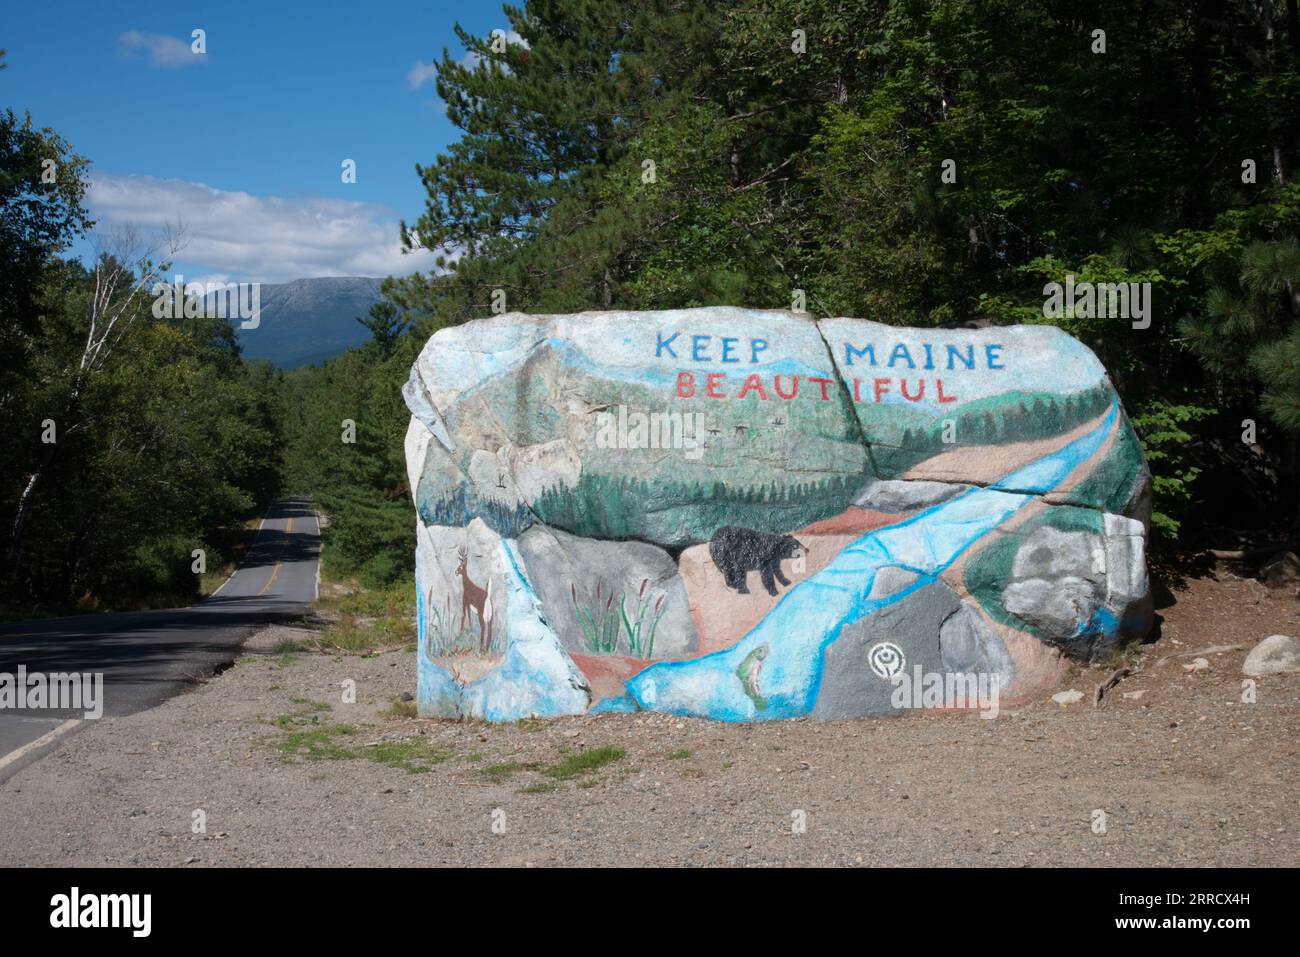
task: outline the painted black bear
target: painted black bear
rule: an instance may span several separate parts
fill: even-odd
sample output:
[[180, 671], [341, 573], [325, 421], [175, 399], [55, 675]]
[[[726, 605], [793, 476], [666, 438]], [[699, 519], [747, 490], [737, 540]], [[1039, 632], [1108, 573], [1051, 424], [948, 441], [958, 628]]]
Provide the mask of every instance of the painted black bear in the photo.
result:
[[714, 565], [722, 572], [727, 586], [742, 594], [749, 594], [746, 582], [747, 572], [754, 570], [760, 571], [763, 584], [771, 596], [777, 595], [776, 580], [788, 587], [790, 583], [781, 572], [780, 564], [783, 559], [793, 558], [804, 548], [793, 536], [769, 534], [737, 526], [723, 526], [714, 533], [708, 548]]

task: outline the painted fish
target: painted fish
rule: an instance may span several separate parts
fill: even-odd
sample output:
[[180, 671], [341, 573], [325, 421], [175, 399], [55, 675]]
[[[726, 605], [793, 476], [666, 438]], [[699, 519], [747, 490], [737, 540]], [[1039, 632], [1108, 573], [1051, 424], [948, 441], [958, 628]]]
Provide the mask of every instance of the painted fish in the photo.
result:
[[743, 659], [736, 669], [736, 673], [746, 694], [752, 701], [756, 709], [761, 711], [767, 707], [768, 702], [767, 698], [761, 695], [758, 684], [763, 663], [769, 652], [768, 644], [762, 644]]

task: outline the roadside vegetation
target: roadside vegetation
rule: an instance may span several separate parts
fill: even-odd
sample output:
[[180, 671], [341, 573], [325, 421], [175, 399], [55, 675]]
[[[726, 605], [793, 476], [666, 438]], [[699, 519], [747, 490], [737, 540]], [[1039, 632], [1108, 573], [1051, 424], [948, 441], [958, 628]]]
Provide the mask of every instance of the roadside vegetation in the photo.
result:
[[403, 578], [388, 584], [367, 589], [354, 579], [339, 580], [323, 578], [321, 597], [316, 606], [316, 616], [325, 625], [313, 643], [315, 650], [351, 654], [368, 654], [412, 644], [416, 639], [414, 583], [411, 578]]
[[[39, 118], [0, 111], [0, 444], [0, 507], [5, 517], [0, 547], [0, 617], [187, 604], [202, 592], [203, 579], [231, 566], [246, 546], [244, 521], [259, 516], [281, 489], [282, 409], [280, 373], [266, 364], [242, 360], [229, 320], [188, 316], [168, 294], [156, 295], [155, 283], [171, 283], [170, 262], [186, 248], [183, 227], [155, 236], [97, 229], [85, 206], [90, 163], [55, 131], [39, 125]], [[68, 255], [74, 242], [88, 238], [94, 252], [85, 263]]]

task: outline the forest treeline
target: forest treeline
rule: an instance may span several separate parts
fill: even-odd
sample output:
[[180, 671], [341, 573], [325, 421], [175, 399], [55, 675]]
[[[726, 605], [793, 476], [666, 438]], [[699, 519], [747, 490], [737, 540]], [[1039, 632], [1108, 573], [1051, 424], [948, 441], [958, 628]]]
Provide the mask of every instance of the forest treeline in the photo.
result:
[[[136, 324], [109, 361], [76, 385], [94, 271], [61, 263], [61, 242], [84, 226], [75, 162], [61, 164], [57, 189], [23, 181], [46, 204], [47, 227], [9, 213], [24, 185], [3, 184], [5, 257], [23, 246], [1, 288], [6, 362], [0, 372], [4, 507], [21, 519], [25, 484], [40, 469], [17, 572], [28, 594], [103, 590], [118, 573], [165, 583], [176, 550], [282, 490], [315, 495], [331, 518], [326, 550], [337, 567], [378, 583], [409, 573], [414, 518], [401, 447], [408, 419], [399, 390], [421, 345], [435, 329], [489, 314], [495, 305], [531, 313], [718, 305], [789, 309], [801, 290], [808, 312], [920, 326], [1041, 322], [1047, 282], [1150, 283], [1150, 328], [1111, 318], [1050, 319], [1097, 351], [1119, 389], [1154, 472], [1157, 541], [1221, 541], [1228, 526], [1264, 528], [1276, 543], [1296, 541], [1300, 368], [1300, 24], [1296, 0], [1158, 3], [1000, 0], [745, 0], [545, 0], [504, 8], [499, 33], [461, 38], [436, 64], [437, 91], [460, 135], [441, 155], [411, 158], [428, 198], [401, 230], [405, 244], [443, 252], [443, 269], [385, 283], [386, 300], [367, 318], [374, 340], [321, 366], [282, 374], [241, 361], [225, 332], [196, 321]], [[10, 116], [3, 150], [7, 179], [44, 149], [69, 147]], [[38, 431], [43, 418], [85, 423], [51, 456]]]

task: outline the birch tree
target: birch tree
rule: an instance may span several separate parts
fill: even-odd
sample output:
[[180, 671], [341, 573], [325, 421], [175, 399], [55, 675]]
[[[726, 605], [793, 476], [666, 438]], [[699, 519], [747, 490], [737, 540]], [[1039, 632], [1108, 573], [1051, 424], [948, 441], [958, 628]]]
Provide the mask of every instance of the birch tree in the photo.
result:
[[[44, 450], [28, 470], [15, 509], [6, 561], [8, 580], [14, 579], [22, 557], [25, 528], [45, 472], [58, 453], [61, 441], [93, 425], [93, 415], [85, 411], [80, 400], [87, 386], [110, 366], [115, 352], [133, 325], [151, 315], [154, 298], [151, 292], [171, 266], [171, 260], [184, 246], [184, 227], [179, 223], [165, 227], [159, 236], [147, 241], [134, 226], [122, 226], [110, 232], [106, 242], [96, 248], [92, 293], [84, 315], [84, 334], [79, 352], [74, 353], [63, 369], [56, 373], [59, 414], [47, 417], [54, 425], [53, 441], [43, 441]], [[28, 429], [47, 420], [27, 422]]]

